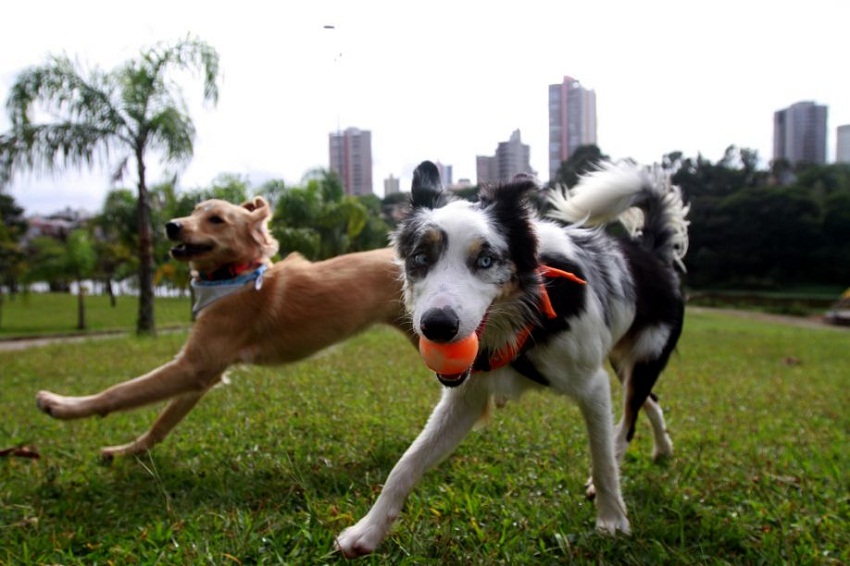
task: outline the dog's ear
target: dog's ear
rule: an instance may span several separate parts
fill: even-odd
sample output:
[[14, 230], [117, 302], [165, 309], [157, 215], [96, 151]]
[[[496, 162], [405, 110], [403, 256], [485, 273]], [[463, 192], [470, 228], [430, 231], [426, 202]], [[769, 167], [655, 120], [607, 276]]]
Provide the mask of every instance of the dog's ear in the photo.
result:
[[443, 205], [448, 200], [445, 195], [442, 188], [439, 171], [436, 165], [429, 161], [423, 161], [414, 170], [411, 190], [412, 204], [414, 208], [436, 208]]
[[243, 203], [241, 206], [251, 212], [252, 219], [257, 221], [264, 220], [270, 217], [272, 213], [271, 208], [266, 200], [260, 196], [256, 196], [253, 200]]
[[481, 208], [488, 208], [492, 207], [509, 211], [521, 211], [528, 216], [528, 201], [530, 193], [534, 190], [538, 188], [535, 182], [529, 178], [517, 176], [513, 182], [495, 185], [485, 185], [480, 188], [478, 195]]
[[520, 273], [531, 273], [537, 266], [538, 239], [532, 225], [533, 214], [529, 199], [530, 193], [538, 188], [535, 182], [530, 180], [516, 180], [513, 182], [491, 186], [484, 186], [479, 191], [479, 204], [486, 213], [492, 215], [500, 226], [506, 231], [511, 250], [511, 258]]
[[254, 242], [260, 247], [260, 258], [265, 259], [270, 258], [276, 254], [278, 250], [278, 242], [270, 233], [268, 229], [267, 222], [272, 214], [271, 207], [263, 197], [257, 196], [250, 201], [245, 202], [241, 206], [250, 212], [250, 216], [249, 233]]

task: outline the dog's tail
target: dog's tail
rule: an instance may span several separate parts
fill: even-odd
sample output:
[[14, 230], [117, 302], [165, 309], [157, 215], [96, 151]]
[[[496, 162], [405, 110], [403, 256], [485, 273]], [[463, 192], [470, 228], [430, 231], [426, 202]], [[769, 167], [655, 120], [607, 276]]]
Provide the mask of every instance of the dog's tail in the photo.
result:
[[602, 225], [618, 220], [630, 235], [668, 263], [677, 265], [684, 271], [683, 259], [688, 249], [688, 228], [689, 222], [686, 218], [689, 208], [684, 202], [679, 188], [671, 184], [670, 176], [657, 166], [646, 168], [627, 162], [614, 163], [604, 162], [595, 170], [582, 176], [575, 187], [568, 190], [562, 187], [552, 192], [550, 198], [552, 209], [549, 213], [551, 217], [571, 224]]

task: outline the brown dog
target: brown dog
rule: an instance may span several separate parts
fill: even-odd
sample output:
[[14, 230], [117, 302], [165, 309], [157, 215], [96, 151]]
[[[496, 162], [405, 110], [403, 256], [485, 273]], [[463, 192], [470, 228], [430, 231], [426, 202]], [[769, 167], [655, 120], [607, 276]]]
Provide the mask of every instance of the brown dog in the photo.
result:
[[116, 385], [92, 396], [70, 397], [42, 391], [37, 394], [37, 406], [46, 413], [61, 420], [108, 414], [164, 400], [170, 400], [149, 431], [128, 444], [101, 449], [104, 456], [141, 453], [160, 443], [210, 388], [220, 381], [226, 368], [237, 363], [272, 365], [298, 361], [326, 347], [346, 339], [376, 323], [391, 324], [413, 337], [401, 300], [401, 275], [391, 248], [350, 254], [314, 263], [294, 253], [272, 266], [270, 259], [277, 251], [279, 246], [266, 227], [272, 211], [265, 200], [259, 197], [239, 207], [221, 200], [208, 200], [198, 205], [190, 216], [172, 220], [165, 226], [169, 239], [178, 243], [171, 251], [173, 258], [189, 262], [194, 271], [197, 317], [186, 343], [174, 360], [146, 374]]

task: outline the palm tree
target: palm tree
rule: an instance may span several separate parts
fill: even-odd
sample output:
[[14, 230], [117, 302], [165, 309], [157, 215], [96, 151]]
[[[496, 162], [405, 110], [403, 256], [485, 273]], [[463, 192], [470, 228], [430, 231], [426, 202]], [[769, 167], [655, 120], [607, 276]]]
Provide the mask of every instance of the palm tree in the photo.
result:
[[[94, 70], [87, 72], [66, 56], [52, 56], [44, 65], [26, 69], [17, 77], [6, 103], [12, 128], [0, 137], [0, 186], [9, 181], [17, 169], [54, 171], [72, 167], [90, 167], [98, 163], [114, 166], [113, 183], [123, 178], [131, 164], [135, 165], [138, 198], [137, 202], [139, 277], [140, 294], [137, 327], [138, 334], [155, 334], [153, 299], [153, 234], [150, 197], [146, 177], [146, 155], [150, 150], [160, 153], [166, 166], [185, 165], [193, 155], [195, 127], [186, 109], [180, 88], [170, 75], [171, 71], [202, 70], [204, 99], [215, 104], [218, 99], [219, 57], [216, 49], [197, 39], [187, 38], [172, 44], [155, 46], [141, 52], [140, 56], [109, 72]], [[48, 116], [45, 122], [32, 121], [35, 110]]]

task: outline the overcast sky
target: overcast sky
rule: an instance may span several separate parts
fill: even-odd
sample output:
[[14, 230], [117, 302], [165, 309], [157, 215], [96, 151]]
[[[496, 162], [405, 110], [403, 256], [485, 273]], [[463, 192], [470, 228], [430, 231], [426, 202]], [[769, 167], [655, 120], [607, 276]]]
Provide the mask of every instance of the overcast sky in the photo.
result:
[[[569, 74], [597, 93], [598, 145], [610, 157], [652, 162], [673, 150], [717, 160], [729, 144], [756, 149], [766, 163], [772, 156], [772, 112], [804, 99], [828, 105], [828, 159], [835, 155], [835, 127], [850, 123], [849, 31], [850, 1], [822, 0], [761, 2], [741, 0], [616, 1], [526, 0], [519, 2], [432, 0], [425, 2], [354, 0], [200, 2], [160, 0], [141, 2], [39, 0], [4, 4], [0, 11], [0, 93], [4, 103], [17, 72], [44, 61], [49, 53], [66, 53], [91, 66], [109, 69], [137, 55], [142, 47], [194, 34], [220, 52], [223, 76], [218, 107], [210, 108], [200, 104], [201, 82], [187, 82], [184, 93], [197, 128], [195, 156], [180, 178], [181, 188], [206, 187], [218, 173], [245, 174], [254, 185], [274, 177], [296, 185], [309, 169], [328, 166], [328, 132], [353, 127], [372, 131], [374, 191], [382, 196], [383, 180], [392, 173], [407, 191], [413, 166], [425, 158], [454, 166], [454, 178], [475, 178], [475, 155], [489, 155], [518, 128], [531, 150], [531, 165], [547, 181], [547, 88]], [[67, 173], [55, 177], [17, 176], [9, 191], [28, 213], [48, 213], [67, 206], [98, 211], [109, 188], [109, 174], [99, 171], [92, 174]], [[0, 117], [0, 132], [9, 129], [5, 110]]]

